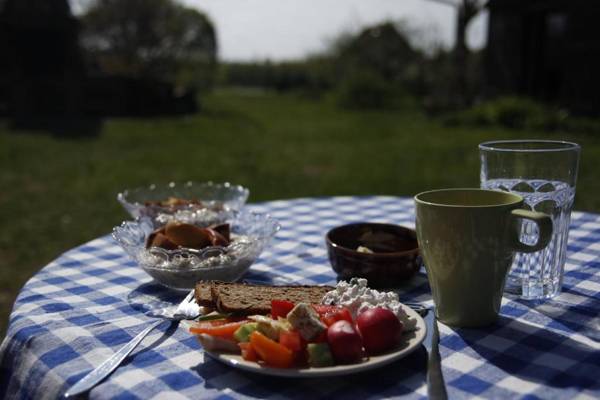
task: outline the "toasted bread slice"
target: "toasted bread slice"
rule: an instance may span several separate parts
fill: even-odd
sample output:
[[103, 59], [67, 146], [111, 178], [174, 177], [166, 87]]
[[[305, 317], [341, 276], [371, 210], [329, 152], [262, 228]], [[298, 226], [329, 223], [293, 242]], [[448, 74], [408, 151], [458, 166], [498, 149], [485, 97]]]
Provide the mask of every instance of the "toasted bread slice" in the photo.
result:
[[[204, 306], [211, 306], [221, 312], [247, 315], [252, 314], [268, 314], [271, 310], [271, 300], [286, 300], [296, 303], [303, 302], [313, 304], [319, 304], [326, 293], [334, 288], [330, 286], [304, 285], [291, 285], [279, 286], [259, 285], [240, 283], [208, 282], [199, 282], [196, 286], [195, 294], [198, 304]], [[209, 289], [211, 302], [209, 303], [208, 291]]]
[[207, 307], [214, 308], [215, 304], [213, 301], [211, 291], [211, 285], [216, 282], [206, 281], [199, 281], [195, 287], [195, 298], [198, 305], [203, 307]]

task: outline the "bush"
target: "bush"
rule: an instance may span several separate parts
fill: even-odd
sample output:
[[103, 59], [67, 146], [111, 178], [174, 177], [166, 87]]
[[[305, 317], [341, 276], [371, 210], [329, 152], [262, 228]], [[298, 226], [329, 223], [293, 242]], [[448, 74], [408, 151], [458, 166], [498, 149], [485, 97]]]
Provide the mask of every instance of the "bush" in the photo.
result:
[[394, 84], [382, 78], [379, 74], [366, 70], [360, 70], [348, 74], [340, 81], [334, 93], [337, 104], [343, 108], [352, 109], [395, 109], [405, 107], [413, 103], [410, 96], [406, 92], [400, 84]]
[[213, 86], [217, 64], [217, 39], [213, 24], [207, 16], [196, 9], [187, 7], [174, 0], [86, 0], [86, 10], [81, 17], [81, 43], [87, 57], [88, 71], [102, 75], [125, 76], [140, 79], [154, 79], [173, 82], [177, 86], [204, 90], [208, 90]]
[[303, 61], [273, 63], [268, 61], [264, 62], [236, 63], [228, 63], [221, 66], [220, 84], [224, 85], [248, 87], [257, 87], [274, 90], [281, 92], [296, 91], [301, 91], [318, 93], [326, 91], [332, 86], [330, 75], [331, 61], [326, 58], [311, 57]]
[[531, 100], [517, 97], [503, 97], [495, 100], [479, 104], [467, 110], [456, 113], [451, 118], [456, 120], [455, 122], [459, 124], [476, 125], [497, 125], [515, 129], [522, 129], [532, 124], [539, 124], [545, 117], [545, 108]]
[[500, 126], [511, 129], [527, 129], [547, 131], [563, 130], [581, 133], [595, 133], [600, 132], [600, 121], [573, 117], [565, 109], [555, 109], [536, 102], [530, 99], [517, 97], [502, 97], [479, 104], [469, 109], [448, 115], [443, 120], [449, 125]]
[[365, 73], [357, 72], [346, 76], [340, 83], [336, 91], [336, 100], [339, 105], [345, 108], [353, 109], [372, 108], [382, 108], [384, 104], [390, 101], [391, 94], [388, 87], [385, 85], [385, 81], [375, 74], [363, 72]]

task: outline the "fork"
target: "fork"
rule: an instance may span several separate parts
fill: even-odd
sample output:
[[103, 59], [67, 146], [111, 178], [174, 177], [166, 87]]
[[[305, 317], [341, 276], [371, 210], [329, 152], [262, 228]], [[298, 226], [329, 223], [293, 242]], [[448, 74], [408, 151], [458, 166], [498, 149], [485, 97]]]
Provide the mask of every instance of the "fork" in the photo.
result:
[[112, 356], [85, 376], [74, 385], [64, 394], [64, 398], [69, 398], [85, 392], [91, 389], [114, 371], [123, 361], [152, 330], [167, 320], [174, 322], [177, 321], [194, 319], [200, 314], [200, 310], [194, 299], [194, 290], [192, 290], [173, 312], [173, 307], [164, 308], [152, 313], [148, 313], [147, 315], [161, 318], [152, 323], [132, 339]]
[[430, 309], [430, 308], [423, 304], [414, 302], [402, 302], [402, 303], [410, 308], [422, 317], [424, 318], [428, 313]]

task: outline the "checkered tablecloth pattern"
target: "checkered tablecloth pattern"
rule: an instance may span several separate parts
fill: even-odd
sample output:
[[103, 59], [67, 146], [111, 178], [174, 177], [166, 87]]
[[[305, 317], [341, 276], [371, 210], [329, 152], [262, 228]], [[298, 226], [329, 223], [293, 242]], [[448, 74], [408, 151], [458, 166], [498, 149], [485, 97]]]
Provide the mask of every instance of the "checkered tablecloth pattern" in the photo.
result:
[[[177, 304], [184, 296], [160, 287], [130, 260], [108, 234], [69, 251], [44, 268], [25, 285], [15, 303], [6, 337], [0, 349], [0, 397], [31, 399], [57, 398], [89, 371], [103, 361], [144, 328], [152, 318], [144, 314], [144, 304]], [[563, 293], [551, 301], [536, 303], [504, 298], [500, 320], [495, 326], [479, 330], [453, 329], [440, 324], [443, 370], [450, 398], [600, 398], [600, 215], [575, 212], [572, 221]], [[92, 399], [267, 398], [426, 398], [424, 361], [427, 352], [423, 349], [387, 367], [346, 377], [305, 380], [267, 377], [230, 368], [205, 356], [196, 340], [177, 325], [166, 322], [150, 334], [118, 370], [88, 394]], [[328, 263], [323, 237], [327, 230], [343, 223], [368, 220], [415, 226], [412, 199], [377, 196], [356, 197], [310, 198], [276, 201], [248, 206], [256, 211], [268, 212], [280, 221], [282, 230], [244, 278], [266, 282], [289, 281], [312, 284], [335, 284], [335, 276]], [[431, 298], [425, 274], [422, 270], [415, 278], [399, 290], [402, 299], [430, 303]]]

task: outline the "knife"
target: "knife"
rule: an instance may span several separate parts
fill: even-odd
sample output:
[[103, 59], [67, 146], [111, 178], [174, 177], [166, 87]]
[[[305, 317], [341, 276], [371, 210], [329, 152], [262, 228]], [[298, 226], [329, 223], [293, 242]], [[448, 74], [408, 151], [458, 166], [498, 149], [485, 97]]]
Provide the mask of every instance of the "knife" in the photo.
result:
[[434, 312], [430, 312], [428, 318], [428, 325], [431, 329], [431, 347], [429, 353], [427, 365], [427, 388], [428, 398], [434, 400], [445, 400], [448, 398], [442, 371], [441, 366], [441, 359], [439, 351], [439, 331], [436, 317]]

